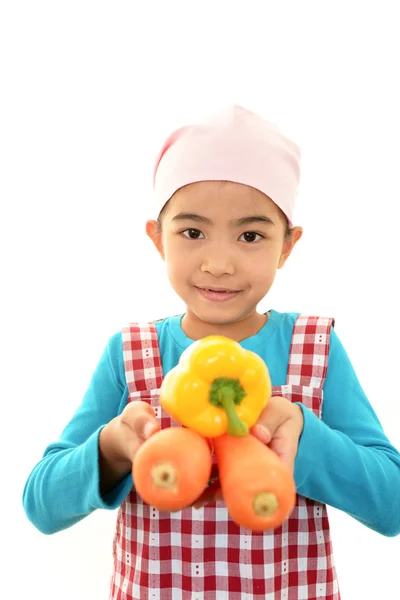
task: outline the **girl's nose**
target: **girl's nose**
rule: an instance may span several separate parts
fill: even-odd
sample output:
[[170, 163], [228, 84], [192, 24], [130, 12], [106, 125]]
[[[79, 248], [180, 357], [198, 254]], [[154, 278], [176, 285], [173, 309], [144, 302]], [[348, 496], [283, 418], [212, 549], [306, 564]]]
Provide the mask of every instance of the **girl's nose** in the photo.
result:
[[225, 275], [233, 275], [235, 271], [234, 263], [232, 255], [225, 252], [223, 253], [219, 250], [216, 249], [215, 251], [211, 253], [206, 257], [203, 258], [201, 266], [201, 271], [209, 273], [215, 277], [221, 277]]

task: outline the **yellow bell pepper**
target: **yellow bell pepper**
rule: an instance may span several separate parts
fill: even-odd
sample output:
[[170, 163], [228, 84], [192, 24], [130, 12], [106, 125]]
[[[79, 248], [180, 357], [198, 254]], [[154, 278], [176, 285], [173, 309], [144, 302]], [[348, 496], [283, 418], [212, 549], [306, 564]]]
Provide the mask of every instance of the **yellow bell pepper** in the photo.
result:
[[184, 351], [177, 366], [166, 375], [162, 384], [160, 398], [162, 407], [177, 422], [208, 438], [220, 436], [226, 433], [237, 436], [246, 435], [251, 427], [255, 424], [271, 395], [271, 382], [267, 366], [257, 354], [244, 349], [236, 341], [220, 336], [209, 336], [195, 342]]

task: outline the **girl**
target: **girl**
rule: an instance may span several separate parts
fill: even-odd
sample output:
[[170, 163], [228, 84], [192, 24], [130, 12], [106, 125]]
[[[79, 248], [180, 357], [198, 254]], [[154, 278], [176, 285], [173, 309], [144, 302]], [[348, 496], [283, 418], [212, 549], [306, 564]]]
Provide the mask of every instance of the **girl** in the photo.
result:
[[[146, 324], [131, 324], [110, 339], [79, 408], [58, 441], [48, 447], [26, 483], [23, 502], [28, 517], [40, 531], [49, 534], [71, 526], [98, 508], [119, 510], [113, 547], [114, 561], [110, 599], [168, 599], [241, 600], [245, 599], [340, 599], [325, 504], [339, 508], [382, 535], [395, 536], [400, 532], [400, 455], [388, 441], [333, 328], [333, 319], [278, 312], [258, 313], [257, 306], [269, 292], [278, 269], [282, 268], [302, 234], [302, 228], [294, 226], [293, 213], [299, 180], [300, 149], [268, 121], [236, 105], [201, 124], [180, 129], [168, 138], [156, 162], [154, 181], [158, 218], [147, 222], [146, 231], [166, 265], [169, 281], [186, 305], [185, 314]], [[232, 523], [215, 486], [205, 491], [194, 506], [176, 513], [161, 512], [143, 503], [136, 493], [130, 470], [137, 450], [147, 437], [173, 422], [159, 406], [159, 390], [164, 375], [176, 365], [184, 349], [194, 341], [213, 333], [230, 337], [261, 356], [269, 367], [274, 396], [251, 432], [268, 445], [293, 469], [297, 490], [296, 508], [282, 527], [266, 533], [253, 533]]]

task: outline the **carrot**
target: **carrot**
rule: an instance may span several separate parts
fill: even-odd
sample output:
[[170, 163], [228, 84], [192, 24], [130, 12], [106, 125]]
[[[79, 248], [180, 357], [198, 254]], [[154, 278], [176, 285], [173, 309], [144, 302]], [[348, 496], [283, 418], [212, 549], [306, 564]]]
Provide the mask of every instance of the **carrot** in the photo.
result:
[[223, 497], [230, 516], [238, 525], [256, 531], [263, 531], [280, 526], [287, 518], [294, 508], [296, 497], [296, 489], [292, 474], [289, 469], [273, 451], [252, 435], [241, 437], [225, 435], [213, 439], [213, 444], [219, 470], [219, 475]]
[[175, 427], [170, 427], [157, 432], [149, 438], [141, 445], [134, 458], [132, 474], [135, 487], [140, 496], [145, 502], [159, 510], [176, 511], [189, 506], [197, 499], [206, 487], [210, 477], [212, 465], [211, 451], [209, 443], [197, 433], [187, 428]]

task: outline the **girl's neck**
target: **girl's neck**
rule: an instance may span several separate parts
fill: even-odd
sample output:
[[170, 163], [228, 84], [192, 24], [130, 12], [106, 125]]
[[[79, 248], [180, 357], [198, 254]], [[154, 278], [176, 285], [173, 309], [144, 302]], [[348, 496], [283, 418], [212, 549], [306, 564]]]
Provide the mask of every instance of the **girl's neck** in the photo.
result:
[[192, 340], [198, 340], [210, 335], [219, 335], [224, 336], [239, 342], [252, 336], [257, 334], [260, 329], [264, 326], [268, 319], [269, 314], [260, 314], [255, 312], [244, 319], [233, 323], [224, 323], [220, 324], [208, 323], [200, 319], [189, 310], [185, 314], [181, 322], [181, 326], [185, 334]]

